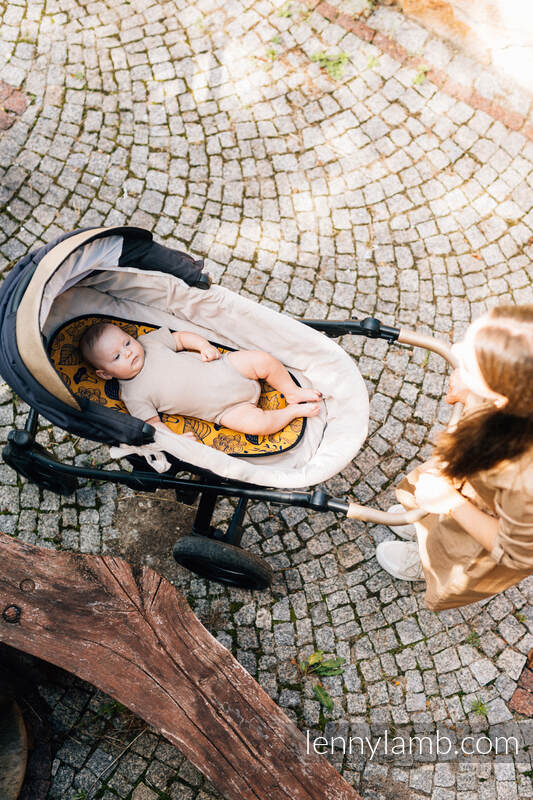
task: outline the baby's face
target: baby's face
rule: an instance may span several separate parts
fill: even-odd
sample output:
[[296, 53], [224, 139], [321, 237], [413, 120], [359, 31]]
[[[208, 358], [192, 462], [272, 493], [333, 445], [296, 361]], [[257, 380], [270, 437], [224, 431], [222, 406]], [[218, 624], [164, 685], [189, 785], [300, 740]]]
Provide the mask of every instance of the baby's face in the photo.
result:
[[106, 380], [114, 377], [123, 380], [135, 377], [141, 370], [144, 364], [144, 350], [141, 344], [118, 326], [109, 326], [103, 333], [94, 348], [93, 353], [94, 362], [97, 366], [96, 373]]

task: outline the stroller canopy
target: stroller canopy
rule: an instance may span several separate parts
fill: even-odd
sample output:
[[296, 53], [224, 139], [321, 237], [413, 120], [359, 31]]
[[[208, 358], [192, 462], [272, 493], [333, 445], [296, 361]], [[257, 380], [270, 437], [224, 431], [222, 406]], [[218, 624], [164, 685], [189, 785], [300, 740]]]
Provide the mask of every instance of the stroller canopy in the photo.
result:
[[0, 288], [0, 373], [21, 398], [55, 424], [79, 436], [109, 443], [138, 443], [152, 441], [151, 430], [139, 420], [114, 412], [84, 398], [76, 397], [65, 385], [55, 370], [48, 356], [46, 339], [42, 334], [44, 325], [56, 297], [94, 270], [110, 267], [126, 269], [134, 264], [136, 269], [149, 270], [154, 269], [178, 277], [191, 286], [209, 286], [209, 280], [202, 272], [203, 262], [194, 260], [190, 256], [155, 243], [150, 232], [134, 227], [102, 228], [85, 229], [66, 234], [49, 244], [31, 252], [14, 266]]
[[73, 393], [56, 372], [48, 353], [48, 343], [54, 332], [66, 321], [90, 314], [95, 314], [196, 332], [229, 348], [266, 350], [278, 357], [304, 386], [313, 386], [325, 396], [321, 416], [309, 419], [303, 440], [288, 453], [257, 458], [251, 463], [172, 434], [176, 447], [171, 450], [180, 460], [229, 478], [273, 486], [307, 486], [332, 477], [355, 456], [366, 436], [368, 423], [368, 399], [366, 387], [353, 360], [336, 343], [306, 325], [217, 285], [209, 288], [209, 279], [202, 271], [203, 263], [181, 252], [156, 244], [148, 231], [127, 227], [75, 231], [27, 255], [13, 267], [0, 289], [0, 374], [29, 405], [56, 425], [76, 435], [96, 441], [140, 447], [154, 440], [154, 429], [141, 420]]

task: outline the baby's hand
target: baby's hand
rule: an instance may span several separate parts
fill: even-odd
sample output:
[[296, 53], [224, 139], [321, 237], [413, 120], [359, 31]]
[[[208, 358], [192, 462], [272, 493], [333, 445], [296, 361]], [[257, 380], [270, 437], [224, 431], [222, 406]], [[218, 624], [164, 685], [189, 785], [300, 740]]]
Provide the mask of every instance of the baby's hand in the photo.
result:
[[202, 361], [207, 362], [219, 359], [220, 357], [220, 353], [218, 349], [209, 343], [208, 343], [202, 347], [200, 351]]

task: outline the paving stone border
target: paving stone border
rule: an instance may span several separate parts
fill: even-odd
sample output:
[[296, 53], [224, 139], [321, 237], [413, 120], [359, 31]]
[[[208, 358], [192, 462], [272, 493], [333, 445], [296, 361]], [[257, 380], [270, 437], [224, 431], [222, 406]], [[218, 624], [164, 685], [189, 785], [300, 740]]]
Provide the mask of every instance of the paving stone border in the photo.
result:
[[476, 110], [482, 111], [512, 130], [519, 131], [529, 139], [533, 141], [533, 124], [527, 117], [484, 96], [477, 91], [453, 79], [445, 70], [433, 66], [425, 57], [411, 54], [399, 42], [323, 0], [296, 0], [307, 8], [315, 10], [327, 20], [338, 24], [346, 31], [352, 33], [362, 40], [371, 44], [397, 61], [407, 67], [421, 70], [421, 77], [430, 81], [451, 97], [463, 101]]

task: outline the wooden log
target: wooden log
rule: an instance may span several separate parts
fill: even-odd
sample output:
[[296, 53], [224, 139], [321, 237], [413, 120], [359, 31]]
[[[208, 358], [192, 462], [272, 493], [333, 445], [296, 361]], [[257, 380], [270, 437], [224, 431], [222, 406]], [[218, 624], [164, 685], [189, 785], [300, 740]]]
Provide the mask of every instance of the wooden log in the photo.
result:
[[31, 546], [0, 533], [0, 641], [62, 667], [99, 688], [136, 713], [173, 743], [217, 788], [227, 800], [358, 800], [359, 796], [324, 758], [308, 751], [305, 737], [226, 649], [209, 634], [174, 587], [149, 568], [136, 571], [122, 559], [57, 552]]

